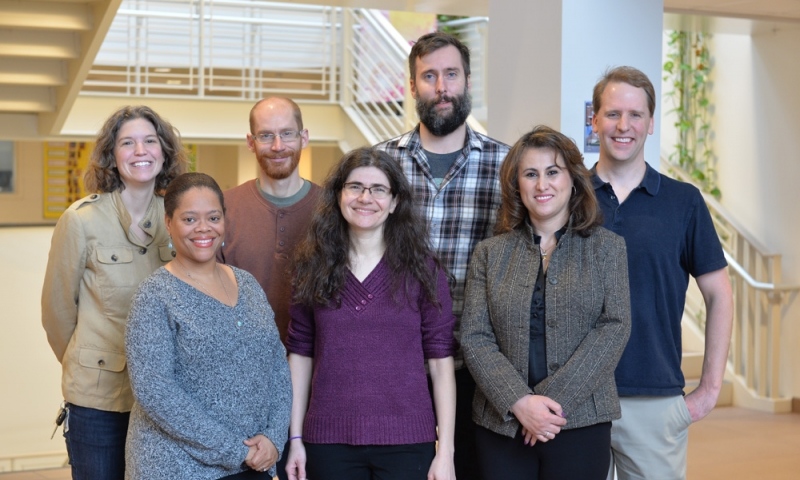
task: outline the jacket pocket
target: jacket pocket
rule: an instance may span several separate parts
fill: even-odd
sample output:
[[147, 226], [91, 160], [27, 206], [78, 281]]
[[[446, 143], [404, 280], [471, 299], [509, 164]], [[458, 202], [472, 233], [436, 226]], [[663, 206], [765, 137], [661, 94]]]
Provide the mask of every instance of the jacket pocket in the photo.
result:
[[132, 263], [133, 259], [133, 251], [128, 247], [98, 247], [96, 248], [98, 262], [102, 264], [111, 265]]
[[176, 254], [173, 248], [170, 248], [168, 245], [158, 246], [159, 250], [159, 254], [161, 262], [166, 263], [172, 261]]
[[126, 359], [124, 353], [113, 352], [84, 347], [82, 347], [79, 356], [79, 362], [82, 372], [76, 376], [76, 385], [81, 393], [102, 398], [115, 398], [120, 395], [123, 387], [127, 382]]

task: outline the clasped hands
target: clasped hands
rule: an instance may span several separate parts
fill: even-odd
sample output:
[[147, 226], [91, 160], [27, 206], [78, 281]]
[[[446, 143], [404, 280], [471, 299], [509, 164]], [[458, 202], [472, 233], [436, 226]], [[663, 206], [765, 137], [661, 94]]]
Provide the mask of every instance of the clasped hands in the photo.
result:
[[522, 425], [522, 432], [526, 445], [534, 445], [537, 441], [542, 442], [553, 440], [567, 422], [566, 417], [560, 405], [550, 398], [539, 395], [526, 395], [521, 398], [511, 407], [511, 411]]
[[245, 464], [252, 469], [261, 472], [266, 471], [276, 463], [278, 459], [278, 451], [272, 441], [262, 434], [259, 434], [243, 441], [244, 444], [250, 448], [245, 459]]

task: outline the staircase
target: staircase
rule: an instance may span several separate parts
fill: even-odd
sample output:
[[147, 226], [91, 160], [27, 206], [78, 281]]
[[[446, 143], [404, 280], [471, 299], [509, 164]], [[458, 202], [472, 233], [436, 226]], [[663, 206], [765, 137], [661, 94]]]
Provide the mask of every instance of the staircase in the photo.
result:
[[[781, 255], [768, 250], [716, 200], [708, 194], [704, 196], [724, 251], [733, 292], [733, 328], [725, 381], [718, 405], [727, 404], [774, 413], [791, 412], [791, 398], [783, 393], [780, 383], [781, 371], [781, 325], [786, 319], [787, 306], [797, 298], [800, 286], [781, 284]], [[704, 349], [705, 305], [700, 291], [693, 279], [687, 291], [683, 322], [683, 346], [684, 354], [682, 365], [686, 379], [686, 393], [697, 386], [702, 366], [702, 353]], [[694, 183], [690, 175], [667, 158], [662, 157], [661, 166], [664, 173], [685, 182]]]

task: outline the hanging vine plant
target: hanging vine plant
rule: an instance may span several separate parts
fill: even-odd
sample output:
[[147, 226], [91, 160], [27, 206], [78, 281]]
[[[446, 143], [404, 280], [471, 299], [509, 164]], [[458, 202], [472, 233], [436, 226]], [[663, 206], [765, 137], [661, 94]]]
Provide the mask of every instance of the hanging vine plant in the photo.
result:
[[674, 107], [669, 113], [675, 113], [676, 119], [674, 124], [678, 131], [678, 137], [669, 159], [686, 171], [700, 186], [702, 190], [719, 199], [722, 194], [716, 182], [716, 159], [712, 147], [712, 137], [711, 120], [713, 108], [709, 99], [710, 88], [709, 77], [711, 70], [711, 57], [708, 45], [711, 35], [706, 33], [670, 31], [667, 45], [668, 49], [663, 67], [664, 79], [673, 88], [664, 95], [671, 99]]

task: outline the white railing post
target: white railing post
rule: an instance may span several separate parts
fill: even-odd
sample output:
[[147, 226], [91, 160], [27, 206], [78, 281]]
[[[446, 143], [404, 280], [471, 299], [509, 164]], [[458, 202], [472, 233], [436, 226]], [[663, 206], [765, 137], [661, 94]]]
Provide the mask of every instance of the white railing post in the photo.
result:
[[[772, 401], [783, 400], [780, 387], [781, 327], [783, 316], [782, 307], [800, 291], [800, 285], [781, 285], [781, 256], [770, 252], [753, 237], [711, 196], [704, 195], [723, 246], [734, 295], [734, 316], [729, 361], [732, 371], [741, 379], [748, 390], [759, 397]], [[666, 172], [683, 181], [692, 183], [690, 176], [667, 158], [662, 157], [661, 164]], [[686, 316], [702, 328], [704, 320], [691, 310], [690, 304], [702, 301], [702, 298], [690, 298], [698, 292], [688, 292]]]

